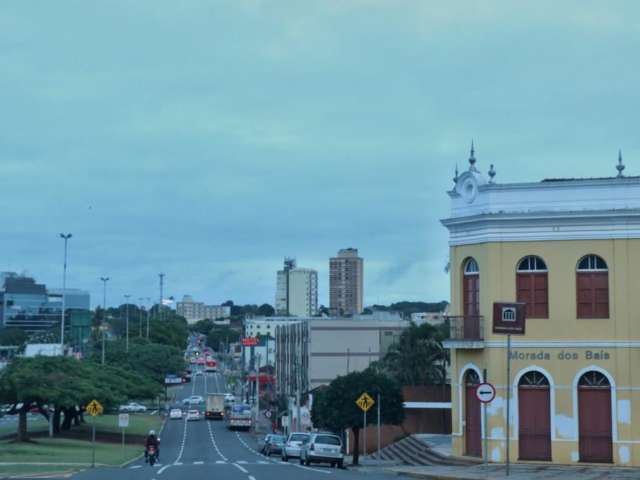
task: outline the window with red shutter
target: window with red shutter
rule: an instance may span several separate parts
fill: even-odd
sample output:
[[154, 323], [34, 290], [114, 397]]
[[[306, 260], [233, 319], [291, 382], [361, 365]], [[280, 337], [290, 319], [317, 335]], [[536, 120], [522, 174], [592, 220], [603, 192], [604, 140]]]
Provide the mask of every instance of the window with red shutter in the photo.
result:
[[522, 302], [526, 304], [526, 318], [548, 318], [549, 314], [548, 309], [548, 276], [547, 267], [545, 263], [540, 257], [534, 256], [529, 256], [522, 259], [518, 265], [516, 277], [516, 298], [518, 302]]
[[576, 296], [577, 318], [609, 318], [608, 268], [606, 263], [601, 257], [594, 255], [588, 255], [579, 260], [576, 276]]

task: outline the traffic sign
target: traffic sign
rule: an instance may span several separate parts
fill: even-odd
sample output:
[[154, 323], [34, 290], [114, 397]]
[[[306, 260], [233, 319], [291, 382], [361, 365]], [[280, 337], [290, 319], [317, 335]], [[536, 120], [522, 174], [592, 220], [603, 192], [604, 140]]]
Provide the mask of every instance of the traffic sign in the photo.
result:
[[94, 399], [86, 406], [86, 410], [90, 415], [94, 417], [103, 413], [103, 407], [98, 401]]
[[256, 346], [258, 343], [258, 338], [256, 337], [247, 337], [241, 339], [241, 344], [244, 346]]
[[489, 403], [494, 400], [496, 393], [495, 387], [489, 383], [482, 383], [477, 386], [476, 391], [476, 396], [478, 400], [482, 403]]
[[364, 392], [355, 402], [360, 408], [363, 412], [367, 412], [375, 403], [374, 399], [366, 392]]
[[118, 424], [119, 428], [128, 428], [129, 424], [129, 414], [127, 413], [120, 413], [118, 417]]

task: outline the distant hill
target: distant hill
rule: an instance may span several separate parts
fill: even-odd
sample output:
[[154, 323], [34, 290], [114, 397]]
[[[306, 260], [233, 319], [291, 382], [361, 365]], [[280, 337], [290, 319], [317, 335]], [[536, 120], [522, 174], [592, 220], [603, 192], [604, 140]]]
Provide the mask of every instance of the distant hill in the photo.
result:
[[448, 301], [434, 302], [418, 302], [402, 301], [390, 304], [389, 306], [383, 305], [373, 305], [365, 308], [363, 313], [370, 313], [373, 311], [393, 311], [398, 312], [407, 317], [413, 313], [424, 312], [434, 313], [441, 312], [448, 306]]

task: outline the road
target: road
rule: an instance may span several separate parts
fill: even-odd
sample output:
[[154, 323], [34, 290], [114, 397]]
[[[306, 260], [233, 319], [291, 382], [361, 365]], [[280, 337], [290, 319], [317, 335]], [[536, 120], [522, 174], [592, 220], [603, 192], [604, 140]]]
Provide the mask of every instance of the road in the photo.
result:
[[[76, 480], [201, 480], [208, 479], [225, 480], [229, 479], [238, 480], [336, 480], [363, 479], [364, 475], [355, 471], [334, 469], [324, 465], [307, 467], [298, 464], [297, 459], [286, 463], [275, 457], [268, 458], [256, 452], [253, 434], [246, 432], [233, 432], [226, 430], [224, 422], [203, 420], [202, 421], [168, 420], [161, 434], [160, 462], [152, 468], [141, 460], [123, 468], [103, 468], [85, 471], [73, 476]], [[193, 376], [193, 381], [180, 387], [177, 393], [177, 402], [191, 395], [201, 395], [206, 398], [206, 393], [224, 392], [225, 384], [223, 376], [217, 373]], [[366, 475], [367, 480], [383, 480], [398, 479], [395, 475], [372, 473], [368, 471]]]

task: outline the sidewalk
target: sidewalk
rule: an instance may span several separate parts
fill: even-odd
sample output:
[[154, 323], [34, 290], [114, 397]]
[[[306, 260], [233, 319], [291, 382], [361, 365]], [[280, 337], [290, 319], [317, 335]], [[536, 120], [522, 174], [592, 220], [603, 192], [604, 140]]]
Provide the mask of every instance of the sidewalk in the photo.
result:
[[508, 478], [512, 480], [571, 480], [575, 479], [586, 480], [621, 480], [640, 479], [640, 468], [605, 467], [585, 465], [577, 466], [521, 464], [511, 465], [511, 472], [509, 477], [505, 476], [505, 465], [490, 464], [487, 466], [482, 465], [466, 466], [436, 466], [414, 467], [407, 466], [384, 468], [386, 472], [418, 479], [441, 480], [482, 480], [500, 478]]

